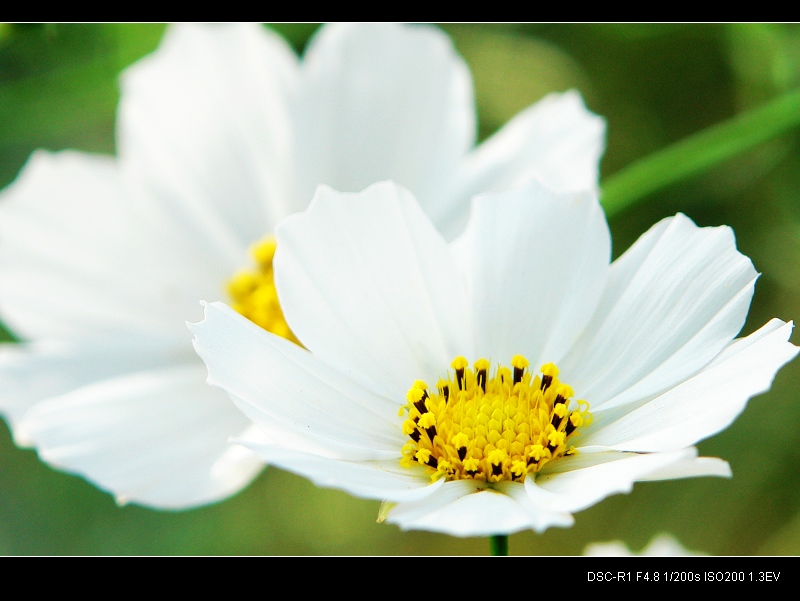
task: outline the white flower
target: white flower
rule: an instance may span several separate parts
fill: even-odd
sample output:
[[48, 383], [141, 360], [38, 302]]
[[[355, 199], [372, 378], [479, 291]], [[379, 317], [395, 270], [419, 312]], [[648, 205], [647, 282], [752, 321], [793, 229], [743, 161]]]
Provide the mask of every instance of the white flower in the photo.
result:
[[[602, 120], [587, 111], [576, 93], [552, 95], [519, 115], [494, 137], [474, 150], [475, 116], [469, 71], [444, 34], [432, 27], [389, 25], [333, 25], [320, 29], [301, 62], [281, 38], [257, 25], [183, 25], [170, 28], [158, 50], [123, 73], [115, 158], [70, 152], [34, 154], [15, 183], [0, 195], [0, 317], [25, 343], [0, 347], [0, 409], [9, 421], [18, 444], [36, 446], [42, 460], [83, 476], [125, 500], [161, 507], [186, 507], [227, 497], [248, 483], [264, 464], [253, 453], [227, 443], [230, 436], [241, 436], [251, 425], [221, 391], [205, 386], [205, 368], [192, 351], [184, 321], [198, 318], [200, 298], [228, 299], [224, 288], [236, 271], [252, 262], [246, 249], [263, 238], [283, 216], [305, 209], [318, 182], [356, 191], [378, 179], [392, 178], [416, 190], [430, 216], [449, 235], [458, 231], [469, 195], [537, 175], [559, 186], [595, 187], [604, 131]], [[262, 300], [262, 322], [281, 325], [267, 268], [267, 274], [246, 274], [233, 282], [235, 291]], [[269, 245], [255, 249], [269, 268]], [[254, 292], [247, 286], [257, 280], [264, 284]]]
[[502, 193], [477, 196], [465, 234], [448, 245], [406, 189], [386, 181], [357, 194], [343, 194], [321, 186], [307, 212], [287, 218], [277, 229], [276, 284], [288, 323], [307, 350], [257, 328], [221, 303], [208, 304], [204, 321], [191, 325], [197, 351], [209, 367], [209, 382], [227, 390], [245, 415], [274, 436], [272, 444], [243, 441], [268, 462], [304, 476], [319, 485], [339, 488], [358, 496], [387, 501], [381, 516], [405, 529], [433, 530], [459, 536], [494, 535], [573, 524], [573, 514], [611, 494], [629, 491], [634, 482], [705, 475], [729, 476], [729, 467], [722, 459], [699, 457], [692, 445], [730, 425], [751, 397], [768, 389], [777, 370], [799, 352], [788, 340], [793, 324], [774, 319], [746, 338], [733, 340], [744, 323], [757, 275], [749, 259], [736, 250], [732, 231], [728, 227], [700, 228], [682, 214], [658, 222], [615, 262], [609, 265], [610, 235], [595, 193], [556, 194], [536, 182]]
[[585, 549], [583, 555], [588, 556], [612, 556], [619, 557], [639, 555], [644, 556], [657, 556], [662, 557], [707, 555], [705, 553], [688, 550], [673, 536], [665, 532], [654, 537], [647, 546], [638, 553], [634, 553], [623, 541], [613, 541], [605, 543], [590, 543]]

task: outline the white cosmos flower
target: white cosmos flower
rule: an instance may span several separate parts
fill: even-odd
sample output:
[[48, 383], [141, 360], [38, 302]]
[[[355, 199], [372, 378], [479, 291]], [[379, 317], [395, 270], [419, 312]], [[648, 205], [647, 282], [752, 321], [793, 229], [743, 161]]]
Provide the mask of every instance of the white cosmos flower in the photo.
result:
[[[47, 463], [84, 476], [125, 500], [161, 507], [185, 507], [224, 498], [246, 485], [264, 464], [253, 453], [228, 444], [229, 437], [242, 435], [251, 425], [220, 391], [205, 385], [205, 369], [192, 350], [184, 321], [200, 318], [199, 298], [226, 299], [225, 286], [234, 273], [252, 262], [246, 249], [269, 233], [283, 216], [305, 209], [319, 182], [354, 192], [379, 179], [392, 178], [415, 190], [433, 221], [449, 235], [458, 231], [469, 197], [479, 190], [500, 189], [534, 174], [559, 187], [595, 187], [604, 134], [603, 120], [588, 112], [576, 92], [550, 96], [526, 110], [482, 146], [475, 148], [475, 110], [469, 71], [444, 34], [432, 27], [391, 25], [330, 25], [318, 31], [301, 62], [280, 37], [257, 25], [182, 25], [169, 28], [158, 50], [123, 72], [115, 158], [71, 152], [35, 152], [14, 184], [0, 194], [0, 317], [25, 343], [0, 347], [0, 410], [9, 421], [17, 444], [34, 446]], [[264, 306], [274, 313], [266, 285]]]
[[757, 275], [749, 259], [736, 250], [732, 231], [726, 227], [700, 228], [682, 214], [658, 222], [612, 265], [607, 220], [593, 192], [558, 194], [535, 182], [502, 193], [477, 196], [465, 234], [449, 244], [434, 227], [408, 190], [386, 181], [357, 194], [339, 193], [321, 185], [308, 211], [288, 218], [277, 228], [276, 283], [286, 319], [305, 349], [254, 326], [222, 303], [207, 304], [204, 321], [191, 325], [197, 350], [209, 368], [209, 382], [228, 391], [244, 414], [268, 433], [281, 432], [270, 444], [242, 441], [267, 461], [308, 478], [317, 484], [388, 502], [387, 520], [403, 528], [432, 530], [459, 536], [494, 535], [573, 524], [573, 514], [612, 494], [630, 491], [634, 482], [706, 475], [730, 476], [726, 461], [698, 456], [694, 444], [730, 425], [751, 397], [768, 389], [778, 369], [799, 352], [788, 340], [793, 324], [774, 319], [746, 338], [734, 340], [745, 320]]
[[672, 535], [665, 533], [661, 533], [653, 538], [640, 552], [635, 553], [623, 542], [618, 540], [602, 543], [592, 543], [586, 546], [583, 555], [588, 556], [597, 556], [620, 557], [639, 555], [644, 556], [674, 557], [681, 556], [700, 556], [708, 554], [687, 549]]

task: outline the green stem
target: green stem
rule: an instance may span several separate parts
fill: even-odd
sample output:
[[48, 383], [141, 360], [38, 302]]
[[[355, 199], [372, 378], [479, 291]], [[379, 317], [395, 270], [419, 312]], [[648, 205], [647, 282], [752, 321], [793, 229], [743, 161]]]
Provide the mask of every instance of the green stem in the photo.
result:
[[800, 124], [800, 91], [792, 91], [771, 102], [690, 136], [620, 170], [602, 183], [602, 203], [606, 212], [610, 216], [631, 205], [644, 197], [669, 185], [698, 174], [739, 154], [784, 133]]
[[490, 537], [490, 547], [492, 556], [508, 556], [508, 535], [495, 535]]

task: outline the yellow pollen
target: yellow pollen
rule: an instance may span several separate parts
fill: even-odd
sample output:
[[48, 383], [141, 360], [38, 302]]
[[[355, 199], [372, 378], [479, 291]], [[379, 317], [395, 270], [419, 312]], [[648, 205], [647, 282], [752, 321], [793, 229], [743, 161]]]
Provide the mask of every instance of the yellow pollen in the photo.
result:
[[511, 363], [514, 368], [524, 369], [529, 366], [529, 362], [526, 358], [521, 355], [516, 355], [512, 358]]
[[227, 282], [227, 291], [231, 299], [231, 306], [241, 314], [263, 328], [295, 343], [300, 344], [286, 322], [280, 306], [275, 288], [272, 263], [276, 247], [275, 237], [269, 236], [253, 246], [249, 251], [257, 266], [252, 270], [242, 269]]
[[412, 404], [422, 401], [424, 398], [425, 390], [416, 387], [412, 387], [407, 394], [407, 400]]
[[418, 422], [418, 425], [424, 428], [428, 428], [432, 426], [436, 425], [436, 419], [430, 411], [422, 415]]
[[460, 356], [455, 358], [451, 364], [452, 369], [465, 369], [469, 364], [467, 360], [462, 356]]
[[416, 381], [408, 391], [406, 405], [401, 408], [400, 414], [408, 413], [401, 430], [410, 440], [403, 447], [401, 464], [405, 467], [424, 465], [433, 481], [443, 478], [447, 480], [472, 479], [488, 482], [511, 481], [523, 482], [528, 474], [538, 472], [547, 462], [577, 451], [567, 443], [579, 434], [579, 428], [591, 421], [588, 403], [582, 400], [573, 400], [574, 390], [558, 380], [559, 369], [551, 362], [541, 367], [541, 375], [534, 375], [528, 370], [529, 362], [519, 354], [511, 359], [512, 369], [500, 365], [492, 372], [490, 362], [482, 357], [470, 368], [466, 357], [457, 357], [451, 364], [452, 372], [437, 382], [437, 390], [429, 390], [424, 382]]

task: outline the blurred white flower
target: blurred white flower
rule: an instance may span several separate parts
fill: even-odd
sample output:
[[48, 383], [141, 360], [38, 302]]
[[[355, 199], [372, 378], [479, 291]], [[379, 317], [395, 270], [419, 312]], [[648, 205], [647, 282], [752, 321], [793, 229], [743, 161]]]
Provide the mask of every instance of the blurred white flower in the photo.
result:
[[243, 413], [272, 437], [273, 444], [242, 441], [266, 461], [309, 478], [318, 485], [339, 488], [358, 496], [387, 501], [381, 516], [405, 529], [433, 530], [459, 536], [484, 536], [573, 524], [573, 514], [612, 494], [630, 491], [634, 482], [706, 475], [730, 476], [728, 464], [720, 459], [700, 457], [692, 445], [730, 425], [751, 397], [768, 389], [778, 369], [799, 352], [788, 340], [793, 324], [774, 319], [748, 337], [734, 341], [745, 320], [757, 276], [750, 260], [737, 251], [730, 227], [700, 228], [682, 214], [658, 222], [612, 265], [607, 220], [593, 192], [557, 194], [535, 181], [500, 194], [485, 194], [474, 199], [466, 233], [448, 245], [406, 189], [386, 181], [357, 194], [342, 194], [321, 185], [306, 213], [289, 217], [278, 226], [275, 280], [288, 323], [306, 349], [260, 329], [221, 303], [208, 304], [203, 322], [191, 326], [197, 351], [209, 367], [209, 382], [229, 392]]
[[611, 556], [618, 557], [639, 555], [644, 556], [657, 556], [661, 557], [682, 556], [695, 556], [708, 555], [703, 552], [688, 550], [672, 535], [665, 533], [661, 533], [653, 538], [648, 545], [636, 554], [622, 541], [613, 541], [605, 543], [590, 543], [584, 550], [584, 556]]
[[118, 113], [116, 158], [69, 152], [35, 152], [14, 184], [0, 194], [0, 317], [24, 343], [0, 347], [0, 410], [9, 421], [17, 444], [35, 446], [45, 462], [85, 477], [125, 501], [179, 508], [221, 499], [243, 488], [263, 466], [253, 453], [227, 444], [230, 435], [241, 435], [251, 426], [221, 391], [205, 386], [205, 369], [191, 349], [184, 321], [199, 318], [199, 298], [226, 298], [226, 283], [238, 309], [286, 336], [272, 284], [270, 241], [254, 248], [261, 270], [230, 278], [251, 260], [246, 249], [269, 233], [283, 216], [305, 209], [318, 182], [356, 191], [379, 179], [392, 178], [414, 189], [433, 221], [450, 237], [462, 227], [467, 199], [477, 191], [504, 188], [533, 174], [559, 187], [596, 187], [604, 134], [603, 120], [588, 112], [576, 92], [550, 96], [526, 110], [482, 146], [475, 148], [475, 114], [470, 72], [445, 35], [433, 27], [390, 25], [330, 25], [317, 32], [301, 62], [282, 38], [257, 25], [182, 25], [169, 28], [158, 50], [123, 72]]

